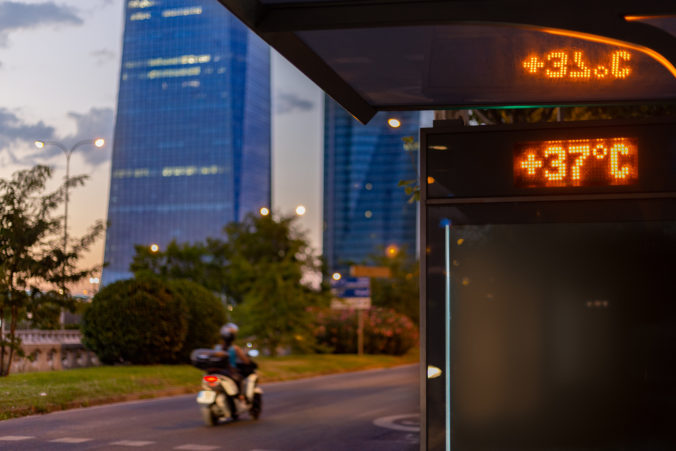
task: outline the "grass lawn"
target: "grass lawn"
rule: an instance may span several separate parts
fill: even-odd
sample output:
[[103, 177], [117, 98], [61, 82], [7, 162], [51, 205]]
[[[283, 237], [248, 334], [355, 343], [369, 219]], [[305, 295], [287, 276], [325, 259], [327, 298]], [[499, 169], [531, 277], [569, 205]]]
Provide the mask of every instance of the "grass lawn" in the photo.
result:
[[[33, 414], [120, 401], [195, 392], [199, 389], [200, 379], [204, 372], [188, 365], [157, 365], [153, 366], [109, 366], [46, 372], [15, 374], [0, 379], [0, 420]], [[416, 349], [403, 356], [365, 355], [332, 355], [328, 354], [294, 355], [274, 358], [262, 357], [257, 359], [261, 383], [302, 378], [334, 373], [395, 366], [418, 362], [418, 353]]]

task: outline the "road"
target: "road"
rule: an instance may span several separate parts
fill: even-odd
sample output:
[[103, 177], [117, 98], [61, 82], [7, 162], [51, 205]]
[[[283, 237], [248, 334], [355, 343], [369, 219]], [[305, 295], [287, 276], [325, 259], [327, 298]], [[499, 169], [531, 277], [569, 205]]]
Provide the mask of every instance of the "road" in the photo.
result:
[[418, 365], [342, 374], [279, 383], [263, 384], [264, 393], [263, 413], [257, 422], [246, 417], [236, 422], [209, 427], [203, 425], [194, 395], [139, 401], [86, 408], [9, 420], [0, 422], [0, 449], [17, 450], [113, 449], [169, 450], [298, 451], [308, 450], [327, 451], [357, 450], [380, 451], [414, 451], [419, 447], [418, 418]]

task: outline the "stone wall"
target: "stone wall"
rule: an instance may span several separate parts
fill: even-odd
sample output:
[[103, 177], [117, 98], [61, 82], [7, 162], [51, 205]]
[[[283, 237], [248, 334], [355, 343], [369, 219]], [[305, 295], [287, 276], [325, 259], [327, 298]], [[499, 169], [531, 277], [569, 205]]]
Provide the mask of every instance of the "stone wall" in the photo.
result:
[[19, 330], [16, 335], [21, 339], [21, 347], [25, 353], [25, 357], [14, 356], [11, 367], [11, 373], [18, 373], [38, 371], [47, 371], [96, 366], [101, 365], [94, 353], [85, 349], [81, 342], [81, 333], [76, 330]]

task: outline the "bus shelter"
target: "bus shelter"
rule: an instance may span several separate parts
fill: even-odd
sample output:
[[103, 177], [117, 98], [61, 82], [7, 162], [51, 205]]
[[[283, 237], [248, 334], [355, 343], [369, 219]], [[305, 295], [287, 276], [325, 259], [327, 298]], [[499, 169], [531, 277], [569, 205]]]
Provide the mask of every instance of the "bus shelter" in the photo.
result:
[[[421, 196], [421, 449], [446, 450], [664, 450], [676, 448], [676, 138], [676, 118], [663, 118], [469, 127], [454, 121], [438, 121], [420, 134]], [[676, 103], [676, 2], [654, 0], [581, 2], [382, 0], [358, 1], [220, 0], [225, 6], [364, 124], [379, 110], [449, 109]]]

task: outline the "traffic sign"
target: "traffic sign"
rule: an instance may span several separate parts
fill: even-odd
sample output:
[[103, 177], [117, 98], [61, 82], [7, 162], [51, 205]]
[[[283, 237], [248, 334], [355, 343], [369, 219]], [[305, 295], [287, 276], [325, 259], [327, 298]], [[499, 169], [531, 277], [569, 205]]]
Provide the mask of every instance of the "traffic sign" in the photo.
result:
[[331, 309], [342, 309], [363, 310], [367, 310], [371, 308], [371, 297], [349, 297], [347, 298], [333, 298], [331, 302]]
[[355, 265], [350, 267], [350, 275], [354, 277], [386, 278], [391, 278], [391, 273], [390, 268], [382, 266], [373, 266]]
[[334, 297], [331, 304], [331, 308], [342, 309], [369, 309], [371, 305], [370, 279], [366, 277], [346, 277], [336, 281], [332, 281], [331, 286], [331, 290]]

